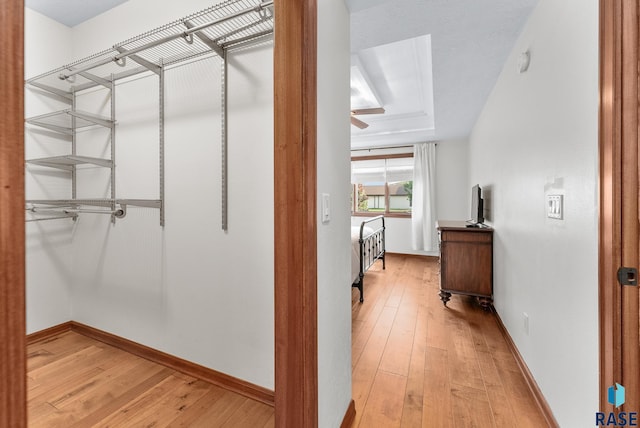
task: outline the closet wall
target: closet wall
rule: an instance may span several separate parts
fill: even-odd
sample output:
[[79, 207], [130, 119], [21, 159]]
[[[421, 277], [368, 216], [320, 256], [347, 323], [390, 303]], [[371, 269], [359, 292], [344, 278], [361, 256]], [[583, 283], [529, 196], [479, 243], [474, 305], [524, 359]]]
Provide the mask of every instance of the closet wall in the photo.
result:
[[[220, 81], [220, 60], [214, 57], [167, 69], [165, 92], [165, 228], [160, 227], [158, 209], [130, 207], [125, 218], [112, 224], [108, 216], [82, 215], [75, 225], [71, 220], [53, 220], [66, 247], [61, 251], [60, 245], [36, 249], [50, 265], [62, 257], [69, 268], [61, 274], [60, 286], [67, 292], [69, 318], [273, 390], [273, 128], [272, 43], [230, 54], [228, 80], [229, 173], [228, 232], [221, 230]], [[158, 190], [158, 78], [154, 75], [118, 82], [116, 93], [116, 161], [118, 198], [156, 198]], [[210, 2], [197, 1], [169, 2], [159, 9], [153, 1], [132, 0], [71, 30], [72, 43], [65, 45], [74, 58], [84, 57], [126, 39], [210, 6]], [[108, 183], [101, 174], [87, 171], [77, 192], [109, 192]], [[37, 296], [48, 286], [39, 264], [30, 264], [28, 288]], [[84, 96], [81, 102], [107, 106], [104, 95], [97, 92]], [[104, 150], [104, 142], [97, 136], [84, 136], [92, 150]], [[43, 309], [29, 301], [28, 316], [35, 320]], [[68, 59], [55, 57], [48, 69], [62, 65]], [[48, 230], [37, 230], [41, 241], [50, 240]], [[33, 330], [49, 327], [42, 322], [32, 322]], [[50, 49], [48, 36], [38, 42]], [[52, 316], [50, 326], [59, 322]]]
[[[38, 331], [68, 321], [71, 313], [71, 303], [70, 288], [73, 221], [52, 221], [30, 222], [26, 224], [26, 263], [27, 333]], [[71, 29], [29, 9], [25, 9], [25, 76], [33, 76], [48, 71], [55, 62], [65, 63], [71, 61], [71, 50], [72, 33]], [[45, 174], [31, 174], [28, 167], [25, 177], [27, 195], [32, 198], [67, 198], [70, 194], [67, 175], [53, 170]], [[48, 133], [28, 128], [25, 133], [25, 157], [32, 158], [51, 156], [66, 153], [70, 143], [53, 137]], [[28, 117], [67, 107], [61, 103], [48, 97], [39, 96], [30, 90], [25, 90], [25, 112]]]

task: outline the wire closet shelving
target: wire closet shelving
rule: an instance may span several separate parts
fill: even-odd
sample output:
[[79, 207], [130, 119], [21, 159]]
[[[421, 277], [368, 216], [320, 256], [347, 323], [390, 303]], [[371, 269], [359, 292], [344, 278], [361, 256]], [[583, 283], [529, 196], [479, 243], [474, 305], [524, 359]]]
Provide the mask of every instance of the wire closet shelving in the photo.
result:
[[[111, 48], [27, 80], [27, 87], [69, 104], [69, 108], [25, 119], [26, 124], [46, 129], [71, 140], [71, 153], [67, 155], [26, 160], [28, 164], [64, 170], [71, 172], [71, 199], [28, 199], [26, 209], [31, 221], [76, 217], [81, 213], [102, 213], [111, 215], [113, 220], [124, 217], [127, 205], [156, 208], [160, 210], [160, 224], [164, 225], [164, 73], [166, 67], [206, 55], [218, 55], [221, 60], [221, 98], [222, 108], [221, 119], [222, 229], [227, 230], [227, 52], [268, 41], [273, 35], [273, 1], [245, 0], [228, 0], [115, 45]], [[143, 73], [159, 76], [159, 139], [158, 144], [159, 166], [159, 186], [157, 199], [118, 199], [116, 195], [116, 173], [115, 142], [116, 118], [115, 103], [116, 81]], [[82, 163], [110, 169], [110, 199], [76, 199], [76, 167]], [[111, 158], [96, 158], [77, 155], [76, 131], [86, 127], [103, 127], [110, 130]], [[76, 95], [93, 88], [106, 88], [110, 93], [111, 115], [107, 117], [76, 109]]]

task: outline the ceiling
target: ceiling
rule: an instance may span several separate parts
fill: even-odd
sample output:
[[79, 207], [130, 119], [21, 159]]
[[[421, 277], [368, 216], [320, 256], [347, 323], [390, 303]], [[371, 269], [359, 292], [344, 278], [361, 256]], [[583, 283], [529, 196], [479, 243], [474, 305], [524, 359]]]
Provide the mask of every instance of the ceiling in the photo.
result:
[[128, 0], [25, 0], [25, 6], [40, 13], [69, 27], [72, 27], [81, 23], [127, 1]]
[[[351, 44], [352, 60], [363, 70], [380, 106], [386, 109], [384, 114], [357, 117], [371, 125], [363, 131], [352, 125], [352, 148], [402, 145], [424, 141], [438, 141], [468, 137], [475, 122], [525, 22], [538, 0], [344, 0], [351, 11]], [[26, 6], [70, 27], [75, 26], [128, 0], [26, 0]]]
[[[352, 127], [351, 143], [354, 148], [388, 145], [390, 140], [417, 141], [426, 141], [435, 135], [435, 127], [431, 46], [431, 35], [424, 35], [413, 38], [394, 42], [361, 50], [352, 56], [351, 73], [351, 107], [354, 111], [355, 118], [368, 124], [367, 128]], [[384, 110], [384, 114], [360, 115], [358, 109], [376, 108], [381, 106]], [[365, 76], [366, 84], [358, 81], [359, 74]], [[361, 92], [371, 93], [374, 97], [361, 97]]]
[[[416, 82], [409, 78], [395, 82], [395, 91], [389, 91], [387, 75], [395, 75], [415, 66], [415, 55], [408, 55], [383, 65], [376, 64], [377, 70], [367, 70], [374, 91], [378, 93], [386, 114], [357, 117], [372, 125], [362, 131], [352, 125], [352, 148], [391, 146], [426, 141], [438, 141], [468, 137], [477, 118], [489, 95], [518, 36], [538, 0], [345, 0], [351, 12], [351, 55], [361, 58], [377, 47], [430, 34], [430, 60], [431, 70], [422, 68], [420, 74], [432, 77], [433, 110], [432, 117], [421, 107], [403, 111], [397, 118], [403, 120], [402, 131], [397, 131], [398, 124], [389, 110], [394, 105], [403, 105], [403, 96], [416, 88]], [[434, 126], [430, 129], [430, 119]]]

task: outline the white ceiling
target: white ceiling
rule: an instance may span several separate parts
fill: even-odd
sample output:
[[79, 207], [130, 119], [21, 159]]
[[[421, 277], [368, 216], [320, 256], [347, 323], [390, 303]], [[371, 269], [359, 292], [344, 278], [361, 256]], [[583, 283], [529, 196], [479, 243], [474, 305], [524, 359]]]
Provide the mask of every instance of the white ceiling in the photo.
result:
[[25, 0], [25, 6], [57, 21], [69, 27], [72, 27], [109, 10], [114, 7], [129, 0]]
[[[351, 11], [351, 53], [360, 55], [375, 47], [430, 34], [433, 83], [433, 115], [435, 126], [431, 133], [422, 133], [415, 131], [425, 127], [423, 122], [407, 123], [406, 128], [399, 132], [390, 127], [386, 130], [376, 127], [377, 138], [362, 138], [372, 126], [362, 131], [352, 126], [352, 148], [401, 145], [423, 141], [434, 141], [468, 137], [475, 122], [523, 26], [538, 0], [345, 0]], [[399, 103], [397, 97], [380, 89], [389, 86], [384, 78], [367, 70], [384, 107], [388, 102]], [[409, 91], [414, 84], [408, 78], [403, 88], [399, 88], [397, 93]], [[407, 68], [414, 64], [396, 62], [396, 67]], [[370, 116], [357, 117], [369, 123]], [[422, 115], [422, 111], [416, 110], [415, 115]]]
[[[360, 59], [383, 106], [388, 111], [383, 115], [359, 116], [372, 126], [362, 131], [352, 125], [352, 147], [390, 146], [419, 142], [463, 138], [468, 136], [498, 76], [509, 53], [525, 22], [538, 0], [344, 0], [351, 11], [351, 53]], [[26, 6], [71, 27], [113, 8], [128, 0], [26, 0]], [[416, 104], [415, 93], [416, 85], [427, 85], [431, 77], [433, 82], [432, 88], [419, 88], [433, 99], [431, 107], [427, 98], [422, 104]], [[430, 36], [431, 54], [421, 51], [420, 36]], [[392, 45], [402, 40], [405, 44]], [[401, 49], [389, 49], [390, 45]]]
[[[356, 115], [356, 118], [368, 124], [368, 128], [360, 129], [351, 126], [351, 147], [355, 149], [387, 145], [393, 140], [396, 145], [399, 140], [415, 142], [429, 140], [435, 132], [431, 54], [431, 37], [426, 35], [361, 50], [351, 58], [351, 109], [382, 107], [386, 110], [384, 114], [364, 115]], [[370, 105], [356, 104], [353, 89], [354, 81], [353, 74], [358, 69], [369, 77], [368, 82], [376, 96], [375, 102]]]
[[[351, 143], [353, 149], [381, 145], [388, 145], [390, 139], [396, 140], [400, 138], [415, 141], [424, 141], [433, 137], [435, 130], [431, 49], [431, 39], [428, 34], [414, 38], [390, 43], [362, 50], [352, 56], [352, 88], [351, 105], [352, 109], [360, 109], [373, 108], [382, 106], [385, 110], [384, 114], [357, 115], [356, 118], [368, 124], [368, 128], [362, 129], [352, 126]], [[354, 72], [364, 73], [375, 97], [371, 101], [354, 97]]]

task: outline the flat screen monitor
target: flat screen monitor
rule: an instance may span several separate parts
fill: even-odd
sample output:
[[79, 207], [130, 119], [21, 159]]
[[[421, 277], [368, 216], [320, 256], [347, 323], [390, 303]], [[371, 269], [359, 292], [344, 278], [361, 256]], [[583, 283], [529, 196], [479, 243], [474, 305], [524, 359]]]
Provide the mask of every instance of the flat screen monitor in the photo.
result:
[[483, 206], [482, 191], [479, 185], [477, 184], [472, 187], [471, 197], [471, 222], [474, 224], [482, 224], [484, 221], [483, 213], [484, 214]]

